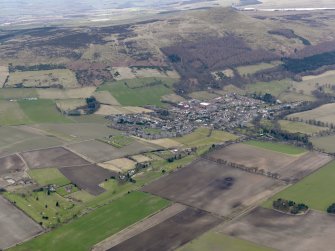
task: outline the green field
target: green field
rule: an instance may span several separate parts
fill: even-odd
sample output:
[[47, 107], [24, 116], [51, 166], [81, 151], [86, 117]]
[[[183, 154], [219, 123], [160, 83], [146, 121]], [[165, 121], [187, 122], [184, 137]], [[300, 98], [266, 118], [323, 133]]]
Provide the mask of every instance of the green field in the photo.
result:
[[260, 246], [251, 242], [239, 239], [222, 234], [214, 232], [208, 232], [197, 239], [194, 240], [182, 247], [177, 250], [180, 251], [203, 251], [207, 250], [216, 251], [270, 251], [274, 249]]
[[274, 151], [286, 154], [293, 155], [298, 155], [306, 152], [306, 150], [302, 148], [297, 147], [290, 145], [278, 143], [268, 142], [260, 141], [256, 141], [252, 140], [250, 141], [244, 142], [244, 144], [250, 145], [258, 147], [265, 149]]
[[[175, 80], [166, 78], [145, 78], [141, 79], [136, 79], [117, 81], [102, 85], [97, 91], [109, 91], [117, 100], [121, 105], [128, 106], [135, 106], [154, 105], [161, 106], [165, 105], [161, 101], [161, 97], [165, 95], [173, 93], [172, 86]], [[157, 84], [153, 84], [156, 82]], [[158, 82], [161, 81], [161, 83]]]
[[37, 169], [29, 170], [28, 173], [31, 177], [33, 179], [40, 185], [42, 186], [49, 185], [53, 185], [62, 186], [71, 183], [58, 169], [54, 168], [47, 168], [43, 169]]
[[17, 102], [12, 102], [8, 101], [0, 100], [0, 125], [14, 125], [27, 124], [31, 123], [30, 119], [26, 116]]
[[62, 123], [70, 122], [72, 121], [68, 118], [63, 116], [62, 115], [56, 108], [56, 107], [55, 103], [51, 100], [20, 100], [19, 104], [21, 108], [27, 117], [34, 123]]
[[313, 174], [307, 177], [298, 183], [284, 190], [265, 202], [263, 206], [268, 208], [272, 208], [272, 202], [277, 199], [281, 198], [294, 201], [300, 203], [304, 203], [310, 207], [316, 210], [325, 211], [330, 204], [335, 203], [335, 188], [334, 184], [335, 176], [335, 160], [322, 168]]
[[253, 74], [259, 71], [273, 68], [281, 64], [281, 62], [279, 61], [273, 61], [275, 62], [267, 63], [262, 63], [253, 65], [245, 66], [238, 67], [236, 68], [237, 70], [240, 74], [241, 75]]
[[190, 134], [174, 139], [180, 143], [190, 147], [210, 145], [230, 140], [234, 140], [238, 138], [238, 137], [234, 135], [224, 131], [219, 131], [213, 130], [211, 134], [209, 128], [199, 128]]
[[246, 91], [249, 93], [264, 94], [268, 93], [274, 95], [272, 96], [278, 97], [283, 93], [286, 91], [288, 91], [289, 87], [292, 85], [291, 80], [282, 80], [280, 81], [262, 82], [254, 83], [256, 84], [251, 84], [246, 86]]
[[133, 192], [115, 201], [111, 204], [102, 207], [88, 214], [77, 219], [54, 230], [16, 247], [8, 250], [32, 251], [30, 250], [39, 251], [45, 250], [62, 251], [66, 250], [77, 251], [88, 251], [93, 245], [116, 233], [130, 225], [148, 216], [169, 205], [169, 202], [160, 198], [139, 192]]
[[325, 128], [307, 124], [302, 122], [296, 122], [285, 120], [280, 120], [279, 123], [282, 130], [287, 131], [291, 133], [301, 133], [309, 135], [315, 134], [325, 130]]
[[37, 98], [38, 96], [38, 92], [33, 88], [0, 88], [0, 99], [7, 100], [15, 99], [32, 98]]

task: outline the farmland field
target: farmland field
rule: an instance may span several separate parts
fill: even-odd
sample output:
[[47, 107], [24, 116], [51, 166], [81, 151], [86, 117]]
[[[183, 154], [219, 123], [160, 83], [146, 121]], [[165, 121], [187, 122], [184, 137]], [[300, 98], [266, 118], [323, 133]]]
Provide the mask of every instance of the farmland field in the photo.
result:
[[209, 231], [198, 238], [192, 241], [178, 249], [178, 251], [201, 251], [208, 250], [217, 251], [221, 250], [234, 251], [274, 251], [273, 249], [265, 247], [260, 246], [252, 242], [247, 241], [233, 237], [228, 236], [223, 234], [212, 231]]
[[39, 96], [36, 89], [32, 88], [1, 88], [0, 91], [0, 99], [7, 100], [14, 100], [26, 98], [36, 98]]
[[25, 170], [25, 165], [21, 159], [16, 155], [11, 155], [1, 158], [0, 159], [0, 175], [3, 175], [8, 174], [12, 172], [19, 172]]
[[143, 79], [123, 80], [102, 85], [97, 91], [109, 91], [114, 98], [122, 105], [127, 106], [137, 106], [152, 105], [163, 106], [163, 103], [161, 101], [161, 97], [167, 94], [171, 94], [173, 92], [171, 88], [174, 81], [170, 79], [148, 78]]
[[242, 75], [253, 74], [259, 71], [273, 68], [281, 64], [281, 62], [277, 61], [273, 61], [275, 62], [267, 63], [263, 63], [247, 66], [242, 66], [237, 68], [237, 70], [241, 76]]
[[119, 159], [115, 159], [107, 162], [101, 163], [98, 165], [100, 166], [108, 170], [110, 170], [119, 173], [119, 172], [122, 173], [135, 168], [135, 166], [136, 162], [126, 158], [121, 158]]
[[[82, 88], [66, 89], [60, 89], [48, 88], [46, 89], [40, 88], [36, 90], [39, 98], [44, 99], [81, 99], [86, 98], [92, 96], [96, 88], [97, 87], [80, 87]], [[31, 90], [29, 89], [22, 89], [25, 90]], [[20, 88], [17, 90], [21, 90]]]
[[335, 124], [335, 113], [334, 115], [335, 104], [334, 103], [330, 104], [327, 104], [319, 107], [315, 109], [304, 112], [292, 114], [288, 116], [292, 118], [298, 118], [304, 120], [302, 121], [314, 120], [319, 121], [330, 124], [332, 123]]
[[8, 87], [44, 87], [63, 86], [63, 88], [72, 88], [79, 87], [74, 73], [69, 70], [65, 69], [56, 69], [54, 70], [32, 71], [18, 72], [10, 73], [9, 78], [5, 86]]
[[148, 68], [124, 67], [114, 67], [113, 70], [113, 74], [116, 80], [136, 79], [152, 77], [161, 78], [173, 78], [178, 80], [179, 76], [177, 72], [173, 70], [153, 69], [149, 67]]
[[151, 193], [173, 201], [194, 207], [223, 216], [227, 216], [246, 207], [271, 194], [273, 190], [281, 186], [279, 182], [263, 176], [251, 174], [237, 169], [228, 167], [204, 160], [199, 160], [169, 175], [165, 176], [158, 180], [144, 187], [143, 191]]
[[335, 176], [335, 162], [333, 161], [328, 164], [320, 169], [318, 171], [307, 177], [298, 183], [288, 188], [277, 194], [266, 202], [263, 206], [270, 208], [272, 207], [272, 203], [275, 199], [282, 198], [299, 202], [304, 203], [310, 207], [317, 210], [324, 211], [326, 210], [328, 206], [335, 202], [334, 196], [335, 190], [333, 183]]
[[0, 125], [12, 125], [27, 124], [31, 123], [31, 121], [22, 110], [20, 106], [19, 106], [17, 102], [4, 101], [0, 101]]
[[309, 135], [315, 134], [325, 130], [325, 128], [307, 124], [302, 122], [296, 122], [285, 120], [280, 120], [279, 123], [282, 130], [287, 131], [291, 133], [301, 133]]
[[335, 135], [331, 135], [327, 136], [313, 137], [312, 136], [311, 141], [315, 147], [316, 147], [330, 153], [335, 153], [335, 143], [334, 145], [335, 139]]
[[0, 245], [0, 249], [5, 249], [16, 244], [26, 240], [41, 232], [42, 228], [36, 223], [32, 220], [10, 203], [1, 196], [0, 197], [0, 232], [1, 236]]
[[306, 153], [306, 150], [305, 149], [296, 147], [291, 145], [278, 143], [269, 142], [259, 141], [246, 141], [245, 144], [261, 148], [277, 152], [292, 155], [297, 155], [301, 154]]
[[[54, 230], [16, 247], [9, 249], [15, 251], [28, 251], [32, 250], [41, 251], [45, 250], [46, 245], [50, 250], [59, 251], [67, 250], [76, 251], [89, 250], [93, 245], [114, 234], [126, 227], [148, 216], [169, 205], [169, 202], [165, 200], [139, 192], [133, 192], [115, 201], [111, 204], [101, 207], [96, 210]], [[107, 214], [111, 217], [106, 217]]]
[[305, 215], [299, 216], [294, 216], [281, 213], [270, 209], [261, 208], [257, 208], [249, 214], [238, 220], [231, 223], [227, 226], [222, 226], [221, 232], [235, 238], [243, 239], [249, 241], [278, 250], [306, 251], [307, 250], [332, 250], [335, 244], [335, 241], [331, 234], [335, 229], [333, 222], [333, 216], [315, 211], [311, 211]]
[[49, 185], [53, 185], [62, 186], [70, 183], [70, 181], [64, 176], [61, 173], [58, 169], [54, 168], [45, 168], [43, 169], [39, 169], [29, 170], [28, 173], [31, 178], [35, 180], [38, 184], [42, 186]]

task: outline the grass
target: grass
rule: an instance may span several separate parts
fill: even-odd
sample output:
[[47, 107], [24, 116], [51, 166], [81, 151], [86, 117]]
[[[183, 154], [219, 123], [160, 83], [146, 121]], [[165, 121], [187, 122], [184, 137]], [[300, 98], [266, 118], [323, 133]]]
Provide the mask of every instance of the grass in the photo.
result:
[[288, 188], [277, 194], [263, 204], [264, 207], [271, 208], [273, 201], [279, 198], [290, 200], [301, 203], [305, 203], [307, 205], [311, 208], [316, 210], [325, 211], [330, 204], [335, 203], [335, 188], [334, 184], [335, 176], [335, 161], [328, 164], [316, 172], [309, 176], [304, 179], [298, 183]]
[[120, 148], [124, 147], [128, 145], [129, 145], [134, 142], [134, 140], [133, 138], [122, 135], [115, 135], [106, 140], [102, 140], [105, 142], [115, 147]]
[[79, 191], [78, 187], [74, 186], [76, 185], [70, 184], [69, 185], [65, 185], [60, 187], [56, 189], [56, 192], [60, 195], [64, 197], [68, 195], [76, 192]]
[[265, 149], [282, 153], [292, 155], [298, 155], [306, 152], [306, 150], [302, 148], [300, 148], [293, 146], [285, 144], [269, 142], [257, 141], [252, 140], [244, 143], [252, 146], [259, 147]]
[[320, 127], [312, 125], [307, 124], [302, 122], [296, 122], [284, 120], [280, 120], [279, 123], [282, 130], [287, 131], [291, 133], [301, 133], [309, 135], [315, 134], [325, 130], [325, 128]]
[[15, 99], [32, 98], [36, 98], [39, 96], [37, 90], [33, 88], [0, 88], [0, 99], [6, 100]]
[[71, 183], [58, 169], [54, 168], [47, 168], [43, 169], [37, 169], [29, 170], [28, 173], [38, 184], [42, 186], [51, 185], [63, 186], [67, 184]]
[[34, 123], [62, 123], [70, 122], [72, 121], [68, 118], [63, 116], [62, 115], [56, 108], [56, 107], [55, 103], [51, 100], [21, 100], [20, 99], [19, 104], [21, 108], [27, 117]]
[[316, 147], [330, 153], [335, 153], [335, 145], [334, 143], [335, 139], [335, 135], [326, 135], [328, 136], [313, 137], [312, 136], [311, 141], [315, 147]]
[[234, 135], [227, 132], [213, 130], [211, 134], [209, 128], [199, 128], [192, 132], [192, 133], [179, 138], [175, 138], [175, 140], [182, 144], [183, 144], [190, 147], [201, 146], [210, 145], [230, 140], [234, 140], [238, 138], [238, 137]]
[[214, 232], [208, 232], [203, 235], [197, 239], [192, 241], [184, 246], [178, 249], [178, 251], [192, 251], [215, 250], [239, 251], [270, 251], [274, 249], [260, 246], [256, 244], [245, 240], [239, 239], [222, 234]]
[[262, 63], [253, 65], [237, 67], [237, 70], [241, 76], [242, 75], [253, 74], [259, 71], [273, 68], [281, 64], [281, 62], [279, 61], [273, 61], [275, 62], [267, 63]]
[[[161, 101], [161, 97], [165, 95], [173, 93], [172, 86], [175, 80], [164, 78], [161, 79], [157, 78], [145, 78], [141, 79], [134, 79], [118, 81], [102, 85], [97, 91], [109, 91], [114, 98], [122, 105], [127, 106], [141, 106], [150, 105], [165, 106]], [[158, 82], [161, 81], [161, 83]]]
[[205, 100], [209, 100], [219, 97], [219, 95], [217, 94], [206, 91], [200, 91], [196, 92], [190, 93], [190, 97], [196, 99], [204, 101]]
[[38, 251], [47, 250], [45, 249], [56, 251], [70, 250], [73, 251], [88, 251], [95, 244], [116, 233], [130, 225], [148, 216], [169, 205], [169, 202], [160, 198], [140, 192], [133, 192], [115, 201], [111, 204], [102, 207], [84, 216], [43, 235], [9, 250], [24, 251], [33, 250]]
[[30, 119], [26, 116], [17, 102], [12, 102], [8, 101], [0, 100], [0, 125], [14, 125], [27, 124], [31, 123]]
[[291, 80], [281, 80], [281, 81], [261, 82], [256, 83], [252, 84], [246, 86], [246, 91], [249, 93], [264, 94], [268, 93], [273, 95], [274, 96], [278, 97], [283, 93], [287, 91], [292, 84]]
[[[37, 192], [17, 193], [9, 193], [11, 192], [4, 193], [4, 196], [12, 202], [37, 222], [43, 223], [43, 226], [52, 227], [60, 223], [65, 222], [71, 219], [79, 212], [81, 208], [80, 206], [69, 201], [58, 194], [54, 192], [48, 195], [46, 191], [41, 191]], [[59, 206], [55, 206], [58, 201]], [[43, 219], [43, 216], [48, 218]]]

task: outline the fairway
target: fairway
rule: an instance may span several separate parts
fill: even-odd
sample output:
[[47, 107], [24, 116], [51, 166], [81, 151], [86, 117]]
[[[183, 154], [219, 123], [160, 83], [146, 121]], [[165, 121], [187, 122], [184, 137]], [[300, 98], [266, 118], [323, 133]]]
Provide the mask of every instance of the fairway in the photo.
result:
[[139, 192], [134, 192], [119, 199], [108, 205], [102, 207], [80, 218], [60, 227], [55, 230], [40, 236], [32, 240], [9, 250], [26, 251], [42, 251], [46, 250], [61, 251], [67, 250], [76, 251], [88, 251], [95, 244], [116, 233], [130, 225], [148, 216], [169, 205], [169, 202], [154, 196]]
[[278, 143], [269, 142], [257, 141], [252, 140], [244, 143], [245, 144], [269, 150], [286, 154], [293, 155], [298, 155], [306, 152], [306, 150], [302, 148], [300, 148], [290, 145]]
[[152, 105], [163, 106], [163, 103], [161, 101], [161, 97], [167, 94], [173, 94], [172, 85], [175, 81], [170, 79], [164, 78], [145, 78], [143, 79], [137, 79], [125, 80], [114, 82], [109, 83], [102, 86], [97, 91], [109, 91], [114, 98], [122, 105], [127, 106], [137, 106]]
[[325, 211], [330, 204], [335, 203], [335, 188], [334, 184], [335, 176], [335, 160], [322, 168], [318, 171], [302, 180], [302, 181], [292, 186], [277, 194], [273, 197], [264, 203], [263, 206], [268, 208], [272, 208], [272, 202], [279, 198], [296, 201], [296, 202], [303, 203], [316, 210]]
[[180, 251], [202, 251], [206, 250], [217, 251], [271, 251], [274, 249], [263, 247], [248, 241], [228, 236], [220, 233], [212, 232], [207, 232], [199, 238], [194, 240], [182, 247], [177, 250]]
[[70, 182], [58, 169], [54, 168], [46, 168], [44, 169], [37, 169], [29, 170], [28, 173], [39, 185], [44, 186], [49, 185], [53, 185], [62, 186], [70, 183]]
[[60, 123], [70, 122], [72, 121], [68, 118], [63, 116], [62, 115], [56, 108], [56, 107], [55, 103], [51, 100], [20, 100], [19, 104], [21, 108], [27, 117], [34, 123]]

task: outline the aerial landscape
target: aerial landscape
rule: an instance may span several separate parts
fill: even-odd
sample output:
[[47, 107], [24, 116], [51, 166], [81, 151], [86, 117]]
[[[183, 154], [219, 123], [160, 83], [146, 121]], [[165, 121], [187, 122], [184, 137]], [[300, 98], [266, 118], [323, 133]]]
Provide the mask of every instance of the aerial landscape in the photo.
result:
[[291, 250], [296, 251], [333, 250], [335, 245], [332, 233], [335, 229], [335, 42], [335, 2], [330, 0], [160, 0], [101, 0], [51, 0], [0, 0], [0, 250], [21, 251], [166, 251], [254, 251]]

